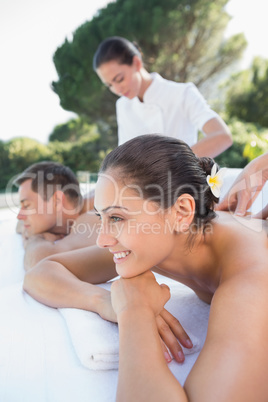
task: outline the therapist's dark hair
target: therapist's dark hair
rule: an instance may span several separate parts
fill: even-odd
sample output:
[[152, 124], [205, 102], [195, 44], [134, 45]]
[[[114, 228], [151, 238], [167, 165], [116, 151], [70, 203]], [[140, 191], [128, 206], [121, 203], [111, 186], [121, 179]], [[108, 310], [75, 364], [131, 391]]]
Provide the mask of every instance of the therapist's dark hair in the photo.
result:
[[141, 60], [142, 58], [141, 53], [137, 45], [122, 37], [116, 36], [112, 36], [114, 37], [109, 37], [102, 41], [98, 47], [94, 55], [93, 60], [93, 68], [95, 72], [101, 65], [110, 61], [116, 61], [120, 64], [132, 65], [134, 56], [138, 56]]
[[207, 183], [207, 175], [211, 173], [212, 166], [215, 163], [213, 159], [206, 157], [198, 158], [186, 143], [178, 139], [156, 134], [149, 134], [136, 137], [128, 141], [116, 148], [106, 156], [99, 172], [109, 174], [110, 171], [127, 186], [136, 187], [142, 195], [143, 198], [157, 202], [162, 208], [166, 209], [173, 206], [179, 196], [186, 193], [191, 195], [195, 201], [195, 214], [193, 222], [196, 225], [197, 229], [203, 227], [215, 217], [214, 204], [218, 199], [212, 193], [210, 188]]

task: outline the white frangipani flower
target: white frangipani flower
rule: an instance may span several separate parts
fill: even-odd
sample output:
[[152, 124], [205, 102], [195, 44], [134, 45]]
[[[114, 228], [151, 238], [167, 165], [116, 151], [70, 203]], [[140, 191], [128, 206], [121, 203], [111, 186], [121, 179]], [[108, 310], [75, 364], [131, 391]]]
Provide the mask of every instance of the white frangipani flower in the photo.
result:
[[218, 165], [214, 164], [211, 170], [211, 175], [208, 175], [207, 178], [207, 182], [214, 196], [218, 198], [220, 197], [220, 191], [223, 184], [223, 179], [226, 172], [227, 168], [221, 168], [217, 173], [217, 166]]

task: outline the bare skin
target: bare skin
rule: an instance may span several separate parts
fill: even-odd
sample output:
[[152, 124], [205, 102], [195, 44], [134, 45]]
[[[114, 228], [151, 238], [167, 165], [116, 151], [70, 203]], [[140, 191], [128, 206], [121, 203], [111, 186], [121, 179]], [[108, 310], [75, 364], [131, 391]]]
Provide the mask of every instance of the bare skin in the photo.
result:
[[24, 261], [24, 266], [27, 271], [29, 269], [48, 256], [90, 246], [94, 246], [96, 244], [97, 234], [99, 223], [95, 216], [95, 214], [91, 212], [92, 213], [85, 213], [79, 216], [72, 224], [70, 228], [70, 233], [65, 235], [56, 234], [48, 232], [32, 235], [24, 241], [25, 252]]
[[[268, 153], [266, 153], [251, 161], [243, 170], [236, 180], [226, 196], [223, 199], [217, 208], [219, 210], [224, 210], [233, 211], [237, 215], [244, 216], [247, 212], [267, 181], [268, 179]], [[255, 217], [259, 219], [268, 219], [268, 204]]]
[[71, 201], [66, 197], [62, 191], [58, 191], [53, 194], [49, 200], [43, 199], [40, 194], [32, 190], [31, 186], [32, 180], [30, 179], [23, 182], [19, 188], [19, 195], [21, 207], [17, 216], [20, 224], [17, 228], [17, 232], [21, 233], [23, 237], [25, 251], [24, 260], [24, 266], [26, 271], [35, 265], [44, 258], [51, 255], [65, 252], [76, 249], [95, 245], [96, 243], [99, 222], [93, 211], [86, 211], [85, 207], [92, 207], [86, 200], [82, 209], [77, 210]]
[[[130, 189], [125, 190], [124, 197], [118, 198], [107, 181], [101, 178], [96, 189], [95, 205], [102, 220], [102, 230], [99, 235], [98, 245], [109, 250], [113, 254], [117, 271], [122, 277], [112, 285], [112, 303], [118, 319], [120, 338], [120, 359], [118, 393], [117, 401], [162, 401], [166, 399], [170, 401], [212, 401], [267, 401], [268, 387], [266, 378], [268, 346], [266, 341], [268, 334], [268, 320], [266, 311], [268, 300], [268, 269], [267, 234], [254, 220], [249, 222], [242, 218], [238, 221], [235, 217], [222, 212], [212, 224], [211, 231], [197, 235], [192, 249], [187, 248], [189, 230], [192, 223], [195, 206], [193, 198], [187, 194], [181, 195], [169, 211], [162, 212], [155, 203], [134, 196]], [[147, 272], [153, 267], [159, 272], [188, 285], [204, 300], [211, 303], [211, 307], [207, 338], [204, 346], [183, 387], [175, 380], [167, 367], [162, 355], [160, 342], [157, 336], [155, 318], [169, 297], [165, 288], [159, 290], [159, 286]], [[154, 229], [149, 234], [144, 230], [149, 226]], [[167, 221], [170, 231], [165, 230]], [[154, 253], [149, 252], [154, 245]], [[122, 189], [117, 181], [120, 193]], [[158, 232], [154, 231], [157, 226]]]

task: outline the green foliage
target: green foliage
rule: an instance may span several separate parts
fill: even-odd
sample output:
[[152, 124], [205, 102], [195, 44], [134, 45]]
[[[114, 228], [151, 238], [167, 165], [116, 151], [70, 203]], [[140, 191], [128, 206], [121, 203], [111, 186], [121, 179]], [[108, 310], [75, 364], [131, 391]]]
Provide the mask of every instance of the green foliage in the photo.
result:
[[64, 109], [73, 111], [80, 116], [84, 116], [88, 118], [108, 121], [115, 113], [114, 103], [116, 98], [106, 89], [102, 85], [92, 68], [93, 56], [100, 42], [106, 37], [114, 35], [124, 36], [132, 41], [137, 41], [145, 54], [144, 59], [146, 67], [150, 70], [156, 70], [167, 78], [182, 81], [192, 81], [199, 85], [224, 69], [240, 57], [246, 45], [245, 37], [241, 34], [224, 41], [223, 33], [230, 18], [224, 8], [229, 0], [164, 0], [118, 0], [109, 4], [98, 13], [94, 18], [81, 26], [74, 32], [72, 40], [66, 40], [56, 51], [54, 55], [54, 62], [58, 75], [58, 81], [52, 83], [52, 87], [59, 97], [61, 105]]
[[63, 142], [57, 140], [50, 142], [46, 145], [40, 143], [32, 139], [23, 137], [13, 139], [7, 142], [0, 141], [0, 165], [1, 169], [0, 186], [0, 190], [5, 190], [8, 183], [10, 184], [15, 177], [31, 164], [45, 160], [57, 161], [70, 167], [74, 172], [81, 171], [89, 171], [93, 173], [97, 173], [101, 163], [106, 154], [112, 148], [104, 147], [99, 134], [95, 132], [95, 135], [91, 132], [90, 136], [85, 135], [80, 137], [77, 141], [67, 141]]
[[49, 136], [49, 140], [51, 143], [56, 141], [59, 142], [65, 142], [76, 143], [80, 141], [94, 141], [98, 138], [99, 142], [103, 149], [110, 149], [114, 148], [117, 144], [117, 139], [114, 135], [113, 130], [116, 124], [115, 119], [110, 118], [109, 123], [111, 124], [106, 123], [102, 120], [97, 121], [95, 124], [89, 124], [85, 119], [78, 117], [77, 119], [73, 119], [63, 124], [57, 125]]
[[7, 143], [3, 141], [0, 141], [0, 169], [1, 173], [0, 178], [0, 190], [5, 188], [7, 183], [12, 175], [12, 172], [10, 175], [9, 164], [9, 155]]
[[0, 144], [0, 152], [3, 159], [1, 157], [1, 171], [2, 173], [0, 183], [0, 189], [4, 189], [9, 181], [21, 172], [30, 165], [37, 162], [44, 160], [48, 160], [52, 158], [52, 155], [47, 146], [42, 144], [37, 141], [27, 137], [18, 137], [12, 139], [9, 141]]
[[[53, 58], [59, 79], [52, 83], [52, 89], [58, 94], [62, 108], [78, 113], [78, 118], [57, 126], [50, 135], [50, 141], [47, 146], [28, 138], [17, 138], [7, 142], [0, 141], [0, 164], [1, 170], [0, 189], [4, 189], [9, 180], [31, 164], [43, 160], [54, 160], [70, 166], [75, 172], [84, 171], [97, 172], [101, 162], [107, 153], [117, 145], [115, 106], [116, 97], [102, 85], [92, 67], [93, 56], [100, 42], [106, 37], [116, 35], [123, 36], [138, 43], [144, 53], [144, 65], [150, 71], [157, 71], [166, 78], [181, 82], [192, 81], [198, 86], [217, 76], [240, 58], [246, 46], [244, 34], [238, 34], [227, 40], [222, 36], [230, 18], [224, 9], [229, 0], [116, 0], [98, 12], [91, 21], [86, 22], [74, 32], [72, 40], [66, 40], [56, 51]], [[256, 122], [268, 127], [268, 63], [257, 59], [251, 69], [235, 76], [229, 84], [228, 111], [230, 116], [235, 116], [247, 122]], [[223, 166], [234, 167], [243, 167], [253, 158], [268, 150], [268, 131], [255, 124], [246, 123], [232, 118], [229, 123], [234, 139], [234, 145], [215, 159]]]
[[43, 160], [50, 159], [51, 156], [46, 146], [33, 139], [25, 137], [19, 137], [11, 140], [7, 143], [8, 151], [9, 166], [10, 170], [16, 174], [18, 174], [31, 164]]
[[72, 119], [65, 123], [56, 126], [51, 134], [50, 133], [49, 140], [50, 142], [57, 141], [64, 142], [68, 141], [71, 142], [75, 142], [82, 138], [86, 138], [89, 140], [97, 135], [98, 129], [96, 125], [91, 125], [89, 124], [81, 118]]
[[255, 124], [242, 122], [236, 119], [232, 119], [227, 123], [232, 133], [234, 142], [232, 146], [216, 158], [215, 159], [219, 165], [228, 167], [237, 168], [243, 168], [245, 165], [256, 157], [268, 151], [268, 129], [260, 127], [261, 126]]
[[[54, 140], [45, 145], [29, 138], [16, 138], [6, 142], [0, 141], [0, 166], [1, 170], [0, 185], [0, 189], [4, 190], [10, 180], [31, 164], [44, 160], [51, 160], [60, 162], [70, 167], [76, 173], [79, 171], [86, 172], [97, 173], [101, 163], [105, 156], [114, 146], [110, 147], [108, 142], [104, 143], [101, 135], [93, 130], [90, 134], [82, 135], [76, 140], [72, 137], [72, 141], [64, 141]], [[264, 129], [257, 125], [243, 122], [236, 119], [232, 119], [228, 123], [233, 135], [234, 143], [232, 147], [216, 158], [216, 160], [221, 166], [234, 167], [236, 168], [243, 167], [251, 160], [263, 153], [268, 151], [268, 129]], [[103, 125], [102, 129], [106, 132], [106, 138], [109, 138], [110, 129], [108, 125]]]
[[257, 123], [264, 127], [268, 127], [268, 61], [261, 58], [255, 58], [250, 68], [249, 69], [238, 73], [232, 76], [227, 85], [229, 88], [227, 95], [226, 110], [230, 117], [237, 117], [237, 118], [247, 122]]

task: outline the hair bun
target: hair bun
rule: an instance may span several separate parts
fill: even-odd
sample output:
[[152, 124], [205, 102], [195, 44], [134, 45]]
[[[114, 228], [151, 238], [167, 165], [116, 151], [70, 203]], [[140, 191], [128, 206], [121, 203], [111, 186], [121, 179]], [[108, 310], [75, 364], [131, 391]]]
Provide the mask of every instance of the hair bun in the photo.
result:
[[[200, 157], [199, 160], [200, 167], [201, 167], [206, 174], [206, 175], [210, 175], [211, 174], [211, 170], [213, 166], [215, 163], [214, 159], [213, 159], [209, 157]], [[217, 169], [219, 169], [219, 167], [217, 164]]]

